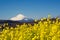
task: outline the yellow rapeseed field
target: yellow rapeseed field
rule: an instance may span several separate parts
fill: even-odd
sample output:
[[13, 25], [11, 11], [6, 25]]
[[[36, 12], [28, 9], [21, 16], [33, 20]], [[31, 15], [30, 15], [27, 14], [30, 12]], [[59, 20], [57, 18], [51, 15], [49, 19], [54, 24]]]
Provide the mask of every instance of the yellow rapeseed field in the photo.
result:
[[[19, 25], [18, 24], [16, 28], [12, 28], [11, 26], [10, 30], [8, 26], [6, 29], [5, 27], [1, 33], [0, 31], [0, 40], [60, 40], [60, 21], [59, 23], [57, 18], [55, 23], [54, 20], [51, 24], [51, 22], [48, 17], [47, 20], [43, 22], [42, 21], [38, 22], [38, 24], [35, 23], [33, 26], [30, 24], [26, 25], [28, 24]], [[42, 20], [46, 19], [44, 18], [45, 19], [40, 19]]]

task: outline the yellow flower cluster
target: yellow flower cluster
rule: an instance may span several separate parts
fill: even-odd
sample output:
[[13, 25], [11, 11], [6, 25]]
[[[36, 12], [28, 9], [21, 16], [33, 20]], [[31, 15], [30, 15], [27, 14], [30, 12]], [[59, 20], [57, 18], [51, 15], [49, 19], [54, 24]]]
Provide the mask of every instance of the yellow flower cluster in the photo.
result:
[[4, 28], [2, 32], [0, 32], [0, 40], [60, 40], [60, 21], [59, 23], [57, 18], [55, 23], [54, 20], [52, 24], [51, 22], [53, 21], [49, 20], [49, 18], [47, 18], [47, 20], [42, 22], [42, 20], [45, 20], [45, 18], [43, 19], [41, 19], [40, 23], [39, 21], [37, 25], [36, 22], [33, 26], [30, 24], [28, 24], [28, 25], [24, 23], [23, 25], [17, 25], [17, 27], [16, 28], [12, 28], [11, 26], [10, 30], [8, 27]]

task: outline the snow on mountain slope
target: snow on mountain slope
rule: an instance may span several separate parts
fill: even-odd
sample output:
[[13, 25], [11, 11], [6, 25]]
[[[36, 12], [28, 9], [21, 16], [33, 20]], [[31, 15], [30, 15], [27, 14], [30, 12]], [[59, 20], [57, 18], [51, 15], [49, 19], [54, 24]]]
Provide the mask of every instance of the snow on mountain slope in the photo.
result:
[[11, 18], [10, 20], [16, 21], [21, 20], [22, 20], [27, 17], [21, 14], [19, 14], [16, 16]]

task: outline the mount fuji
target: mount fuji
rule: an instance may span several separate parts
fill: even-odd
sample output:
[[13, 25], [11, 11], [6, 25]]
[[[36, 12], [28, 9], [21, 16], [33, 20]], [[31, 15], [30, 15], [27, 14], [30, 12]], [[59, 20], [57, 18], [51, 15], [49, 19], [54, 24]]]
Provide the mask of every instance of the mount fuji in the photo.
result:
[[31, 22], [35, 21], [31, 18], [29, 18], [21, 14], [19, 14], [16, 16], [9, 19], [13, 21], [25, 22]]

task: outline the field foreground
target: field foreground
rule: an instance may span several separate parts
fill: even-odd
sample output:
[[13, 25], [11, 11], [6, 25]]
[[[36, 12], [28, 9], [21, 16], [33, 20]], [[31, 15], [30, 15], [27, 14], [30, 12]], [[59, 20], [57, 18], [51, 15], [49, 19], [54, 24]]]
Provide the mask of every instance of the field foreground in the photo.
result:
[[17, 27], [13, 28], [14, 27], [9, 28], [9, 27], [4, 28], [2, 32], [0, 32], [0, 40], [60, 40], [60, 21], [57, 21], [60, 19], [56, 18], [58, 19], [51, 21], [48, 17], [46, 21], [41, 21], [46, 19], [40, 19], [42, 20], [37, 23], [38, 24], [34, 23], [33, 27], [31, 24], [28, 24], [28, 25], [24, 23], [23, 25], [17, 25]]

